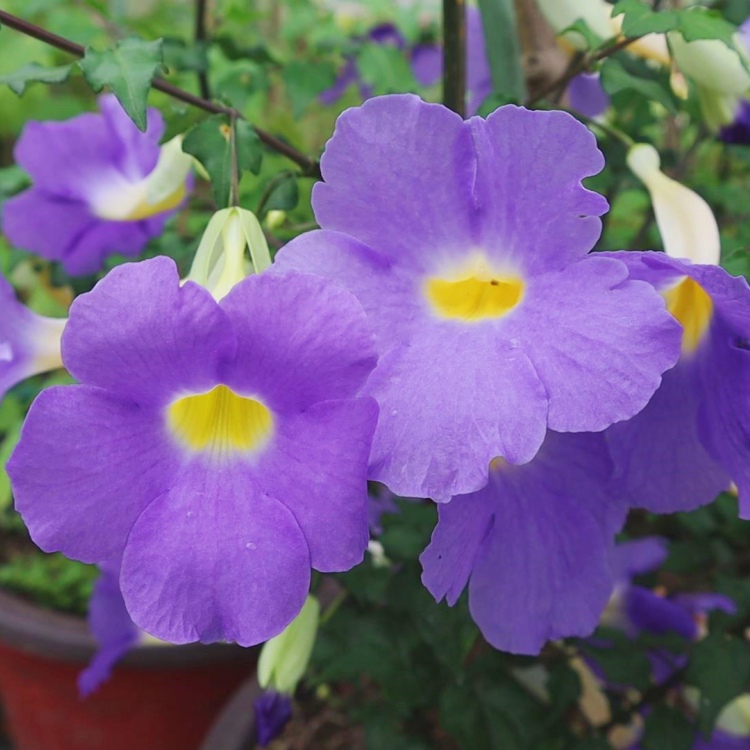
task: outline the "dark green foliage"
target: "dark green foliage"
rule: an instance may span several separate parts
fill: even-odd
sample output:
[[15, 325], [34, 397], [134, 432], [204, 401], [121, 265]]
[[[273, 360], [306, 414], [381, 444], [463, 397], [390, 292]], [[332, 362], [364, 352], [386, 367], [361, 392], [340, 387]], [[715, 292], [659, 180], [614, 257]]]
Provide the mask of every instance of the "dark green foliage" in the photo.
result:
[[117, 44], [113, 49], [100, 51], [88, 47], [84, 58], [78, 63], [86, 80], [96, 93], [106, 87], [110, 88], [133, 121], [140, 130], [145, 131], [147, 126], [146, 107], [148, 94], [153, 80], [163, 65], [162, 40], [146, 41], [135, 38], [128, 38]]

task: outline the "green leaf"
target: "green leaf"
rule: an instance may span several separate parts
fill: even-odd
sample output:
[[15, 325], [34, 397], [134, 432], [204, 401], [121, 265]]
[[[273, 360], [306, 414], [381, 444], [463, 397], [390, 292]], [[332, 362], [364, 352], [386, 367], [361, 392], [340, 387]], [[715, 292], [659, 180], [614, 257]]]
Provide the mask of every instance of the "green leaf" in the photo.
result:
[[640, 744], [645, 750], [692, 750], [695, 734], [694, 730], [682, 712], [669, 706], [661, 705], [655, 707], [645, 720], [644, 734]]
[[659, 81], [634, 75], [627, 71], [620, 61], [609, 57], [601, 67], [601, 83], [607, 94], [614, 95], [627, 90], [632, 90], [637, 92], [647, 99], [659, 102], [673, 114], [678, 110], [673, 95], [666, 85], [662, 85]]
[[515, 8], [513, 0], [478, 0], [483, 22], [483, 30], [493, 83], [493, 91], [522, 102], [526, 97], [526, 87], [522, 62], [523, 57], [518, 36]]
[[737, 32], [737, 27], [728, 21], [715, 11], [700, 7], [694, 7], [679, 13], [679, 30], [687, 42], [705, 39], [715, 39], [723, 42], [732, 49], [736, 49], [734, 41], [734, 37]]
[[584, 20], [579, 18], [567, 28], [560, 32], [560, 36], [566, 38], [571, 34], [577, 34], [582, 37], [588, 49], [593, 49], [598, 47], [606, 41], [593, 32]]
[[297, 205], [299, 198], [299, 193], [296, 175], [290, 173], [286, 173], [278, 180], [269, 193], [264, 206], [264, 211], [277, 210], [285, 211], [293, 209]]
[[238, 164], [240, 171], [248, 171], [257, 175], [260, 171], [263, 156], [262, 145], [257, 133], [251, 123], [242, 119], [238, 119], [235, 123], [235, 134]]
[[282, 72], [282, 76], [287, 94], [291, 102], [294, 116], [299, 117], [310, 103], [316, 99], [321, 93], [332, 86], [336, 79], [335, 66], [329, 62], [317, 63], [308, 61], [294, 60], [285, 66]]
[[417, 84], [410, 64], [402, 51], [393, 46], [370, 42], [363, 45], [357, 56], [357, 64], [362, 80], [373, 88], [376, 94], [385, 94], [416, 90]]
[[660, 11], [656, 12], [647, 4], [640, 0], [619, 0], [614, 7], [612, 16], [624, 15], [622, 27], [622, 33], [628, 37], [636, 37], [652, 33], [665, 33], [678, 27], [679, 21], [679, 13], [672, 11]]
[[618, 631], [608, 628], [599, 628], [591, 642], [581, 642], [581, 646], [603, 671], [610, 682], [620, 685], [632, 686], [642, 690], [647, 688], [651, 682], [651, 664], [646, 654], [635, 646], [633, 642]]
[[111, 89], [129, 116], [141, 131], [145, 131], [147, 126], [146, 105], [147, 98], [153, 79], [163, 66], [162, 39], [147, 42], [136, 38], [128, 38], [117, 44], [114, 49], [99, 51], [87, 48], [84, 58], [78, 63], [87, 81], [95, 92], [99, 92], [106, 86]]
[[23, 96], [29, 84], [38, 82], [48, 84], [58, 84], [66, 81], [70, 74], [73, 64], [53, 67], [46, 67], [32, 62], [11, 73], [0, 76], [0, 84], [6, 84], [19, 96]]
[[[229, 206], [233, 175], [232, 133], [229, 118], [224, 115], [214, 115], [207, 118], [192, 128], [183, 141], [183, 151], [195, 157], [205, 168], [211, 180], [214, 197], [217, 207], [222, 208]], [[257, 174], [260, 167], [262, 154], [260, 142], [251, 124], [243, 120], [237, 120], [235, 124], [235, 141], [237, 165], [239, 172], [247, 170]]]
[[750, 680], [750, 650], [743, 640], [718, 634], [711, 634], [695, 645], [687, 670], [686, 681], [700, 690], [700, 703], [698, 719], [698, 727], [703, 734], [711, 733], [718, 716], [725, 705], [745, 691]]

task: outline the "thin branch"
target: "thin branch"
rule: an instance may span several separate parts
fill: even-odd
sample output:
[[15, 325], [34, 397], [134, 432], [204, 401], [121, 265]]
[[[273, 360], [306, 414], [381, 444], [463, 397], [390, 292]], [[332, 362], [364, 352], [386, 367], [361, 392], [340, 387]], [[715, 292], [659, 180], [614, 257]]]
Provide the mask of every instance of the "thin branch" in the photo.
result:
[[443, 104], [463, 117], [465, 113], [466, 91], [466, 13], [465, 0], [443, 0], [443, 38], [444, 60], [443, 83]]
[[[79, 58], [86, 54], [83, 46], [6, 12], [0, 10], [0, 22], [6, 26]], [[235, 109], [208, 100], [184, 90], [162, 79], [158, 78], [153, 81], [152, 87], [173, 98], [213, 114], [222, 114], [229, 117], [242, 118], [242, 114]], [[262, 129], [253, 126], [262, 143], [281, 154], [299, 166], [305, 176], [320, 178], [320, 167], [318, 162]]]
[[592, 54], [583, 55], [577, 65], [572, 65], [557, 79], [553, 81], [525, 103], [527, 107], [532, 106], [558, 90], [565, 87], [570, 81], [578, 75], [585, 72], [595, 63], [603, 60], [617, 53], [639, 39], [641, 37], [629, 37], [621, 40], [612, 45], [598, 51]]
[[[207, 20], [208, 0], [196, 0], [195, 23], [195, 33], [194, 37], [197, 45], [205, 45], [207, 38], [207, 27], [206, 22]], [[207, 100], [211, 98], [211, 93], [208, 78], [208, 74], [206, 70], [200, 69], [197, 74], [201, 97]]]

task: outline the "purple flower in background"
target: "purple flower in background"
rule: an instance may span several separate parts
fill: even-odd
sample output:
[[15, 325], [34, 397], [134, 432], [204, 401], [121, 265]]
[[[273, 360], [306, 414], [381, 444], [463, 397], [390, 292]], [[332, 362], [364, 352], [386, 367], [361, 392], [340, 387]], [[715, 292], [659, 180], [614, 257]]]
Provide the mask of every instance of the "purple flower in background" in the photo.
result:
[[601, 84], [599, 73], [582, 73], [572, 79], [567, 90], [571, 108], [586, 117], [595, 118], [603, 114], [611, 104], [611, 100]]
[[88, 696], [110, 678], [112, 670], [119, 660], [135, 646], [141, 637], [141, 633], [128, 614], [119, 585], [120, 564], [107, 563], [100, 565], [100, 577], [95, 584], [89, 606], [88, 620], [89, 628], [98, 645], [98, 650], [85, 670], [79, 674], [78, 685], [82, 697]]
[[308, 593], [311, 567], [322, 572], [347, 570], [362, 560], [368, 541], [366, 468], [378, 408], [371, 398], [354, 398], [376, 362], [370, 329], [355, 297], [328, 280], [302, 274], [250, 276], [218, 303], [205, 288], [189, 281], [182, 285], [174, 261], [161, 257], [115, 268], [91, 292], [76, 298], [63, 339], [63, 360], [81, 384], [45, 389], [33, 404], [8, 467], [18, 508], [38, 546], [87, 562], [100, 563], [122, 557], [120, 584], [127, 609], [137, 625], [158, 638], [178, 643], [225, 640], [251, 646], [278, 634], [298, 614]]
[[489, 462], [500, 455], [513, 465], [529, 462], [539, 450], [548, 428], [560, 432], [595, 432], [642, 410], [679, 353], [679, 328], [649, 284], [627, 281], [628, 269], [620, 261], [587, 255], [600, 234], [605, 199], [581, 186], [582, 179], [599, 171], [604, 162], [590, 131], [563, 112], [534, 112], [512, 106], [502, 107], [487, 118], [465, 121], [441, 105], [427, 104], [411, 94], [375, 98], [342, 114], [321, 162], [324, 181], [313, 188], [313, 209], [322, 230], [301, 235], [279, 252], [275, 270], [294, 268], [332, 277], [351, 289], [363, 304], [374, 327], [381, 360], [365, 388], [381, 405], [371, 458], [370, 476], [400, 495], [448, 501], [453, 495], [473, 493], [487, 484]]
[[[719, 133], [719, 139], [727, 143], [746, 145], [750, 145], [750, 102], [746, 99], [742, 99], [737, 108], [734, 121], [728, 125], [722, 127]], [[746, 51], [750, 54], [750, 17], [739, 28], [740, 37]]]
[[[466, 79], [467, 89], [467, 115], [470, 116], [476, 113], [485, 99], [489, 96], [493, 88], [490, 68], [486, 52], [481, 12], [477, 9], [469, 6], [466, 10], [467, 28], [466, 55], [467, 73]], [[438, 45], [419, 45], [412, 51], [412, 69], [416, 79], [423, 86], [432, 86], [439, 81], [443, 73], [443, 51]]]
[[740, 489], [740, 516], [750, 518], [750, 394], [747, 387], [750, 377], [750, 289], [744, 278], [731, 276], [719, 266], [694, 264], [654, 252], [622, 252], [609, 255], [627, 263], [632, 279], [646, 280], [664, 295], [669, 310], [684, 328], [680, 362], [664, 376], [662, 384], [646, 408], [631, 420], [612, 426], [607, 433], [609, 445], [624, 486], [630, 494], [630, 504], [662, 513], [689, 510], [710, 502], [733, 481]]
[[[344, 65], [333, 86], [320, 94], [318, 99], [325, 105], [335, 104], [344, 94], [351, 85], [357, 85], [363, 101], [373, 96], [373, 87], [362, 79], [355, 56], [346, 56]], [[394, 24], [382, 24], [372, 29], [362, 41], [369, 41], [377, 44], [394, 46], [398, 49], [404, 49], [406, 44], [405, 40]]]
[[190, 158], [182, 153], [179, 139], [160, 148], [159, 143], [164, 127], [161, 115], [155, 108], [148, 111], [148, 131], [140, 132], [112, 95], [99, 98], [100, 114], [84, 114], [63, 122], [32, 122], [27, 124], [15, 148], [15, 160], [33, 177], [33, 187], [4, 202], [2, 214], [2, 230], [13, 245], [61, 263], [69, 274], [78, 275], [97, 272], [110, 255], [117, 253], [129, 256], [137, 256], [151, 238], [161, 233], [166, 221], [186, 196]]
[[[635, 576], [652, 572], [659, 568], [666, 559], [668, 552], [666, 541], [656, 536], [619, 543], [611, 554], [611, 564], [616, 583], [612, 597], [602, 618], [601, 624], [619, 630], [629, 637], [634, 638], [643, 633], [659, 636], [675, 634], [689, 641], [697, 640], [703, 634], [702, 621], [709, 612], [719, 610], [732, 614], [736, 611], [735, 603], [726, 596], [713, 592], [682, 593], [668, 596], [661, 592], [649, 589], [632, 582]], [[685, 655], [669, 652], [663, 649], [650, 649], [649, 654], [653, 677], [656, 683], [662, 683], [671, 677], [675, 670], [683, 667], [686, 661]], [[590, 654], [597, 672], [596, 655]]]
[[[489, 64], [486, 53], [481, 13], [478, 9], [469, 6], [467, 14], [467, 112], [469, 116], [475, 114], [486, 97], [490, 95], [493, 88]], [[410, 51], [412, 71], [418, 83], [426, 87], [436, 84], [442, 76], [443, 62], [443, 53], [441, 47], [436, 44], [419, 44]], [[346, 58], [345, 64], [334, 85], [320, 95], [320, 101], [327, 105], [333, 104], [341, 98], [349, 87], [354, 84], [358, 85], [362, 100], [369, 99], [373, 94], [373, 87], [362, 81], [355, 57], [351, 56]], [[384, 24], [372, 30], [365, 39], [376, 43], [394, 46], [399, 49], [406, 48], [406, 41], [393, 24]]]
[[439, 520], [429, 545], [420, 557], [423, 568], [423, 583], [438, 601], [445, 598], [452, 607], [468, 584], [470, 613], [487, 640], [497, 648], [515, 653], [537, 654], [547, 640], [576, 635], [587, 636], [594, 630], [612, 591], [613, 581], [608, 562], [615, 536], [628, 509], [611, 489], [612, 466], [601, 434], [561, 434], [550, 432], [536, 457], [528, 464], [516, 467], [499, 460], [491, 466], [489, 484], [478, 492], [453, 498], [450, 502], [439, 506]]
[[285, 726], [292, 719], [292, 701], [290, 696], [273, 691], [266, 691], [253, 702], [257, 742], [261, 747], [265, 747], [273, 740], [280, 735]]
[[32, 375], [62, 367], [60, 348], [60, 340], [67, 320], [49, 318], [37, 315], [18, 301], [12, 287], [4, 277], [0, 276], [0, 401], [11, 387]]

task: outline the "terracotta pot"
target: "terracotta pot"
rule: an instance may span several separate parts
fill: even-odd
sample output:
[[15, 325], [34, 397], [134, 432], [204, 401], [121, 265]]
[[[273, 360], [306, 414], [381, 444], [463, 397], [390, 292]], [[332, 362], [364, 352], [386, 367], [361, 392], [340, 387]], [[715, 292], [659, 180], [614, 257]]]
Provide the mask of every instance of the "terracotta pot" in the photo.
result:
[[[95, 651], [95, 646], [82, 619], [45, 610], [0, 590], [0, 699], [4, 707], [8, 731], [14, 743], [14, 750], [192, 750], [200, 747], [204, 736], [226, 702], [242, 682], [254, 672], [258, 651], [230, 645], [139, 646], [121, 661], [109, 682], [84, 701], [78, 697], [76, 677]], [[211, 750], [225, 750], [220, 745]]]

